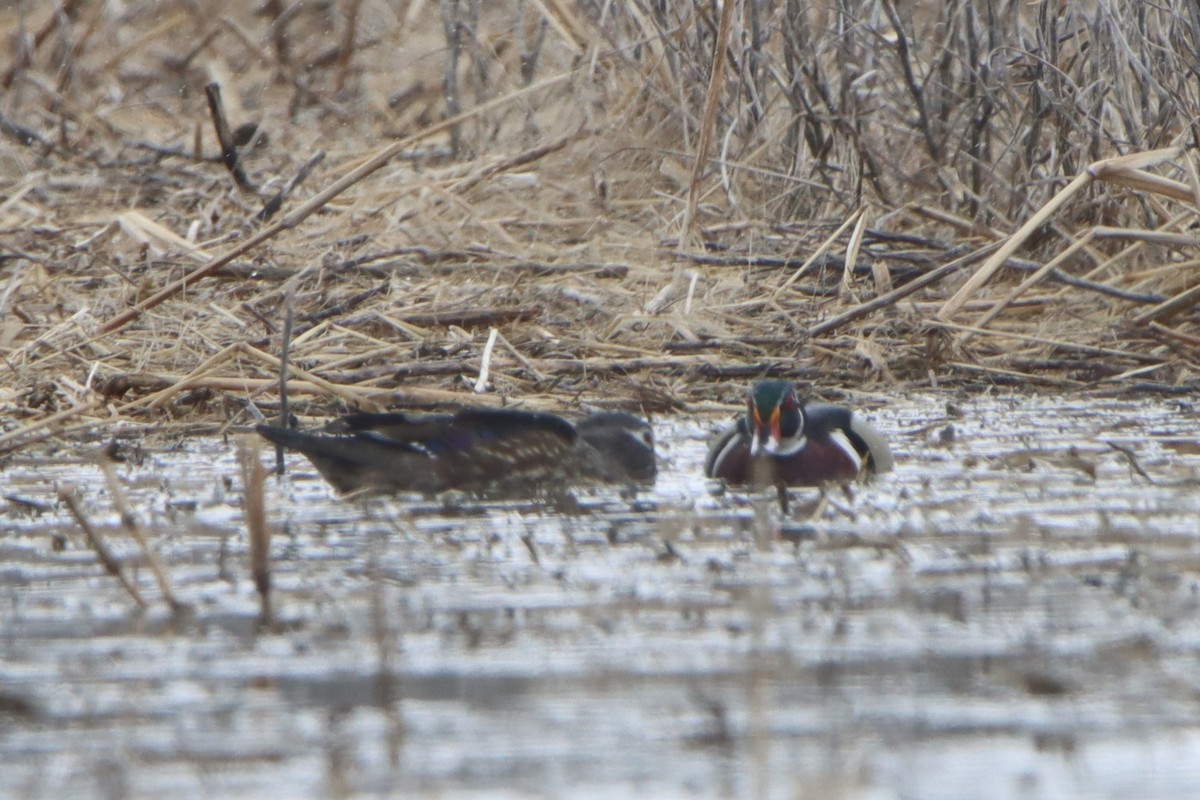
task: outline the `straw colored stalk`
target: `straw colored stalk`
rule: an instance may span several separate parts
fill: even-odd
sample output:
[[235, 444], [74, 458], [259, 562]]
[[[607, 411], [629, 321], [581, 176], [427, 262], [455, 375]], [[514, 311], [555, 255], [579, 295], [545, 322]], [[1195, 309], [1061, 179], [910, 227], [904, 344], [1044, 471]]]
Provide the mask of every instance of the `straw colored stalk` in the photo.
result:
[[264, 486], [266, 472], [260, 460], [260, 444], [257, 436], [247, 436], [240, 439], [238, 452], [244, 488], [244, 510], [249, 539], [250, 569], [260, 600], [260, 623], [265, 627], [270, 625], [272, 620], [270, 546], [270, 531], [266, 521]]
[[1005, 243], [943, 306], [937, 314], [937, 319], [948, 320], [991, 279], [1009, 257], [1013, 255], [1035, 232], [1050, 220], [1057, 211], [1096, 180], [1102, 180], [1168, 196], [1178, 200], [1194, 200], [1195, 192], [1187, 185], [1147, 173], [1143, 170], [1178, 158], [1184, 152], [1180, 146], [1102, 160], [1091, 164], [1049, 201], [1011, 236]]
[[97, 457], [99, 466], [104, 476], [111, 500], [119, 515], [123, 527], [139, 547], [151, 568], [164, 599], [173, 610], [178, 610], [182, 607], [173, 592], [166, 570], [156, 552], [150, 546], [139, 522], [129, 504], [122, 485], [115, 471], [112, 459], [102, 450]]
[[83, 510], [77, 490], [70, 486], [63, 486], [58, 492], [58, 499], [65, 503], [106, 571], [116, 579], [140, 608], [146, 608], [147, 604], [135, 585], [127, 578], [118, 559], [111, 553], [98, 530], [92, 525]]

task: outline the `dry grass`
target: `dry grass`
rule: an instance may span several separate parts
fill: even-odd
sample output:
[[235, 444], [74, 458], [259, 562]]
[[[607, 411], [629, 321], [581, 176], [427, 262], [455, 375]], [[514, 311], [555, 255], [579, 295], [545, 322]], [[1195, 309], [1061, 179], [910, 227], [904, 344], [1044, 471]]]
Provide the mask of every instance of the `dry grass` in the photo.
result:
[[[748, 379], [766, 372], [811, 381], [826, 396], [861, 386], [884, 394], [923, 384], [1031, 383], [1076, 389], [1195, 391], [1200, 287], [1193, 229], [1200, 188], [1195, 162], [1199, 23], [1193, 4], [1073, 3], [782, 3], [739, 5], [724, 26], [715, 3], [442, 0], [263, 2], [257, 9], [203, 0], [64, 1], [60, 4], [20, 2], [0, 8], [6, 50], [0, 75], [0, 348], [9, 377], [0, 388], [0, 453], [54, 433], [249, 421], [248, 407], [275, 413], [284, 298], [295, 295], [292, 399], [303, 414], [335, 407], [513, 402], [557, 409], [583, 403], [667, 411], [734, 399]], [[717, 36], [728, 39], [717, 80], [709, 80]], [[218, 105], [230, 129], [223, 145], [212, 131]]]

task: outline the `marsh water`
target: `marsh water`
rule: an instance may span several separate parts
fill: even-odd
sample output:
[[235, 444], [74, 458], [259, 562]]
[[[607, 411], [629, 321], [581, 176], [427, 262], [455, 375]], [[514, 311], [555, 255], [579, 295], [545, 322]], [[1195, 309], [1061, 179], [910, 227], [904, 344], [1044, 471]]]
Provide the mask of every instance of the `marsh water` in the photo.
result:
[[[120, 479], [186, 610], [171, 614], [134, 542], [124, 534], [100, 474], [74, 451], [18, 453], [0, 476], [0, 797], [386, 797], [1103, 798], [1200, 797], [1200, 416], [1187, 401], [1155, 398], [1064, 401], [1063, 397], [1016, 394], [957, 398], [939, 394], [892, 401], [869, 415], [895, 445], [896, 472], [849, 491], [797, 490], [785, 515], [773, 498], [718, 491], [699, 476], [706, 440], [724, 418], [656, 419], [662, 475], [654, 489], [629, 498], [617, 491], [581, 492], [571, 510], [532, 502], [483, 503], [466, 497], [338, 500], [301, 458], [265, 487], [271, 528], [274, 625], [264, 630], [250, 567], [235, 444], [217, 437], [158, 444], [119, 469]], [[77, 487], [85, 511], [150, 603], [143, 611], [99, 563], [55, 494], [64, 483]]]

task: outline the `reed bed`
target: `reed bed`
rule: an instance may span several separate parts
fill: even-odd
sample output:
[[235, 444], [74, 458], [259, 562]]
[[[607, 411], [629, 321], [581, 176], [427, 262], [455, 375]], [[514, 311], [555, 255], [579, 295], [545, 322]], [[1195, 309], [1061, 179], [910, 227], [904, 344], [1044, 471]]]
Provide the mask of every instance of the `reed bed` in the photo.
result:
[[608, 405], [657, 413], [725, 407], [757, 375], [793, 376], [824, 396], [884, 397], [916, 387], [1014, 385], [1073, 392], [1195, 392], [1200, 341], [1196, 134], [1200, 20], [1192, 3], [1076, 3], [710, 2], [401, 0], [240, 4], [200, 0], [62, 1], [8, 3], [0, 12], [7, 50], [0, 57], [0, 345], [8, 378], [0, 386], [0, 453], [52, 436], [224, 429], [277, 413], [285, 305], [294, 305], [289, 392], [296, 413], [477, 403], [549, 408]]

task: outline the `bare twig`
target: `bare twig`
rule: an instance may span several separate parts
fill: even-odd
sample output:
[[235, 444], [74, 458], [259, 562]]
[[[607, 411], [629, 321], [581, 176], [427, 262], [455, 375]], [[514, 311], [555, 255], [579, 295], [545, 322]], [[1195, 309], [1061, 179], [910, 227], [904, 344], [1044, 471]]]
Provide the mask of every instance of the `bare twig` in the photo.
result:
[[1104, 442], [1114, 450], [1122, 454], [1134, 472], [1151, 484], [1155, 482], [1148, 473], [1141, 466], [1136, 454], [1133, 449], [1125, 445], [1111, 441]]
[[290, 196], [293, 191], [308, 177], [312, 170], [324, 160], [326, 153], [322, 150], [317, 152], [305, 162], [290, 181], [275, 195], [269, 199], [257, 216], [258, 220], [265, 221], [274, 216]]
[[222, 161], [240, 188], [249, 191], [254, 191], [255, 187], [246, 175], [239, 162], [239, 152], [222, 103], [219, 84], [211, 83], [205, 87], [205, 91], [222, 155]]

